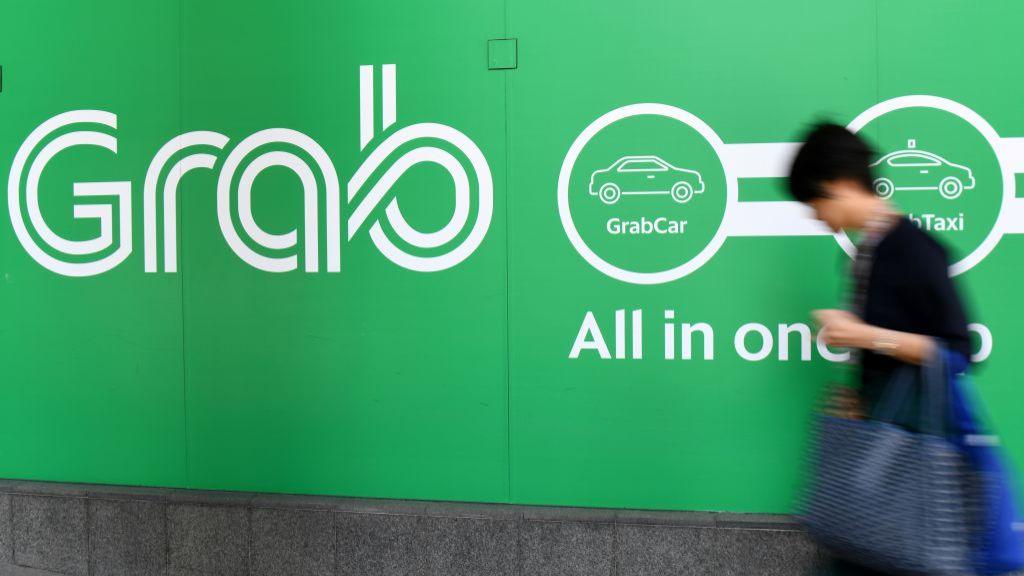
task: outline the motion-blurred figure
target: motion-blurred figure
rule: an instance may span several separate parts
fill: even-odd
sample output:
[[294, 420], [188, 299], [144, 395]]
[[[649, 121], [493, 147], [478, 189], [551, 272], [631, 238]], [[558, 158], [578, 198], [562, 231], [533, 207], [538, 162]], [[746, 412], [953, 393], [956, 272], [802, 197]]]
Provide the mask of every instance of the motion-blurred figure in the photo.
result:
[[[965, 309], [948, 272], [949, 262], [945, 248], [874, 192], [871, 165], [873, 152], [861, 138], [837, 124], [819, 124], [807, 136], [792, 165], [789, 186], [791, 196], [813, 208], [815, 216], [835, 231], [843, 230], [859, 234], [858, 253], [852, 264], [848, 309], [816, 310], [814, 314], [824, 340], [831, 346], [850, 348], [858, 386], [848, 390], [845, 397], [833, 398], [830, 410], [847, 418], [864, 418], [872, 415], [887, 386], [899, 369], [927, 363], [943, 352], [959, 356], [966, 367], [970, 346]], [[882, 574], [855, 564], [837, 560], [826, 572], [832, 574]], [[901, 412], [898, 419], [912, 429], [917, 420], [914, 413], [918, 403], [907, 403], [912, 408]]]

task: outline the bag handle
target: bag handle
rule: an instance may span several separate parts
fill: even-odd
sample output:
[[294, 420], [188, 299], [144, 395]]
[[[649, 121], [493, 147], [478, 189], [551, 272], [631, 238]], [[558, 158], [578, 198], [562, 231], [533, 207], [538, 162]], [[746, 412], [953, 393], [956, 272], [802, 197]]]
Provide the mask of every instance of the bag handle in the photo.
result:
[[909, 364], [904, 364], [899, 367], [886, 385], [878, 402], [873, 411], [872, 418], [884, 422], [893, 423], [899, 410], [906, 402], [916, 376], [921, 372], [919, 368]]
[[920, 428], [923, 432], [942, 437], [946, 437], [948, 416], [948, 392], [949, 382], [947, 376], [947, 361], [945, 349], [939, 339], [933, 339], [933, 354], [922, 366], [923, 383], [922, 400], [923, 408], [920, 415]]
[[921, 401], [918, 413], [918, 426], [921, 432], [944, 437], [946, 433], [948, 382], [946, 378], [947, 369], [944, 349], [940, 341], [935, 339], [934, 353], [920, 366], [905, 364], [898, 369], [887, 384], [872, 415], [873, 419], [893, 424], [899, 411], [907, 402], [916, 379], [920, 377], [922, 385]]

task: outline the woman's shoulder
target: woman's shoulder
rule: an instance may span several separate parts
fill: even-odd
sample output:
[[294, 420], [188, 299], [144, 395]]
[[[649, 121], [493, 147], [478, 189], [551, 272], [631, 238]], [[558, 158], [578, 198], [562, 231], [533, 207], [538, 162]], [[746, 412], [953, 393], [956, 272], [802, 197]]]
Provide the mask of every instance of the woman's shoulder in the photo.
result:
[[908, 266], [923, 266], [930, 267], [941, 266], [944, 271], [948, 264], [948, 258], [946, 249], [941, 243], [904, 216], [899, 219], [893, 228], [882, 240], [876, 248], [876, 258], [880, 260], [893, 260]]

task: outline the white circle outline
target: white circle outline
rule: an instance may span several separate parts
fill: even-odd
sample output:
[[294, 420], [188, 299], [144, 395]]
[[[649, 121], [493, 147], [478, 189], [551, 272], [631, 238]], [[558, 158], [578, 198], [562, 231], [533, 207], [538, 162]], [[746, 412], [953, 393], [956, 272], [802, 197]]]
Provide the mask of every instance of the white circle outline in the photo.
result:
[[[629, 283], [649, 285], [670, 282], [686, 276], [699, 268], [711, 259], [724, 242], [728, 235], [726, 226], [738, 197], [738, 181], [721, 159], [726, 158], [725, 144], [709, 125], [694, 115], [678, 107], [657, 103], [638, 103], [623, 106], [612, 110], [599, 117], [586, 127], [572, 143], [562, 163], [557, 186], [557, 199], [560, 218], [567, 237], [580, 255], [597, 270], [615, 279]], [[593, 137], [613, 123], [626, 118], [642, 115], [654, 115], [676, 120], [695, 130], [710, 144], [722, 167], [726, 182], [726, 206], [719, 225], [713, 237], [697, 255], [677, 267], [657, 272], [636, 272], [620, 268], [607, 262], [589, 248], [574, 226], [569, 207], [569, 184], [572, 171], [580, 153]]]
[[[930, 108], [944, 111], [959, 117], [970, 124], [986, 139], [997, 159], [1003, 178], [1003, 196], [998, 215], [989, 233], [972, 252], [949, 268], [951, 276], [956, 276], [968, 270], [979, 263], [991, 252], [1001, 239], [1006, 225], [1006, 215], [1010, 213], [1010, 205], [1016, 197], [1014, 173], [1007, 168], [1000, 153], [1002, 139], [990, 124], [975, 111], [960, 103], [947, 98], [929, 95], [908, 95], [890, 99], [874, 105], [860, 114], [847, 125], [848, 129], [856, 133], [872, 121], [890, 112], [908, 108]], [[838, 244], [851, 258], [857, 250], [845, 232], [841, 231], [835, 235]]]

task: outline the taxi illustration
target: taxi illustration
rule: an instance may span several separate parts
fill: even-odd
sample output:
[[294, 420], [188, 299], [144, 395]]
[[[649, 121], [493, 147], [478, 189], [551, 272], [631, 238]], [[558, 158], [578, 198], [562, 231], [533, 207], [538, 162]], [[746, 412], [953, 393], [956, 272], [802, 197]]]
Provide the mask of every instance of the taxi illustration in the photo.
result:
[[607, 168], [597, 170], [590, 176], [589, 195], [597, 196], [606, 204], [611, 205], [617, 203], [623, 195], [669, 195], [677, 203], [687, 203], [696, 195], [704, 192], [704, 183], [699, 172], [676, 167], [657, 156], [649, 155], [621, 157]]
[[950, 162], [938, 155], [916, 148], [915, 140], [909, 140], [907, 149], [891, 152], [883, 156], [871, 165], [880, 175], [874, 181], [875, 192], [882, 198], [889, 198], [897, 191], [922, 191], [937, 190], [943, 198], [951, 200], [960, 197], [964, 190], [972, 190], [976, 183], [970, 168]]

